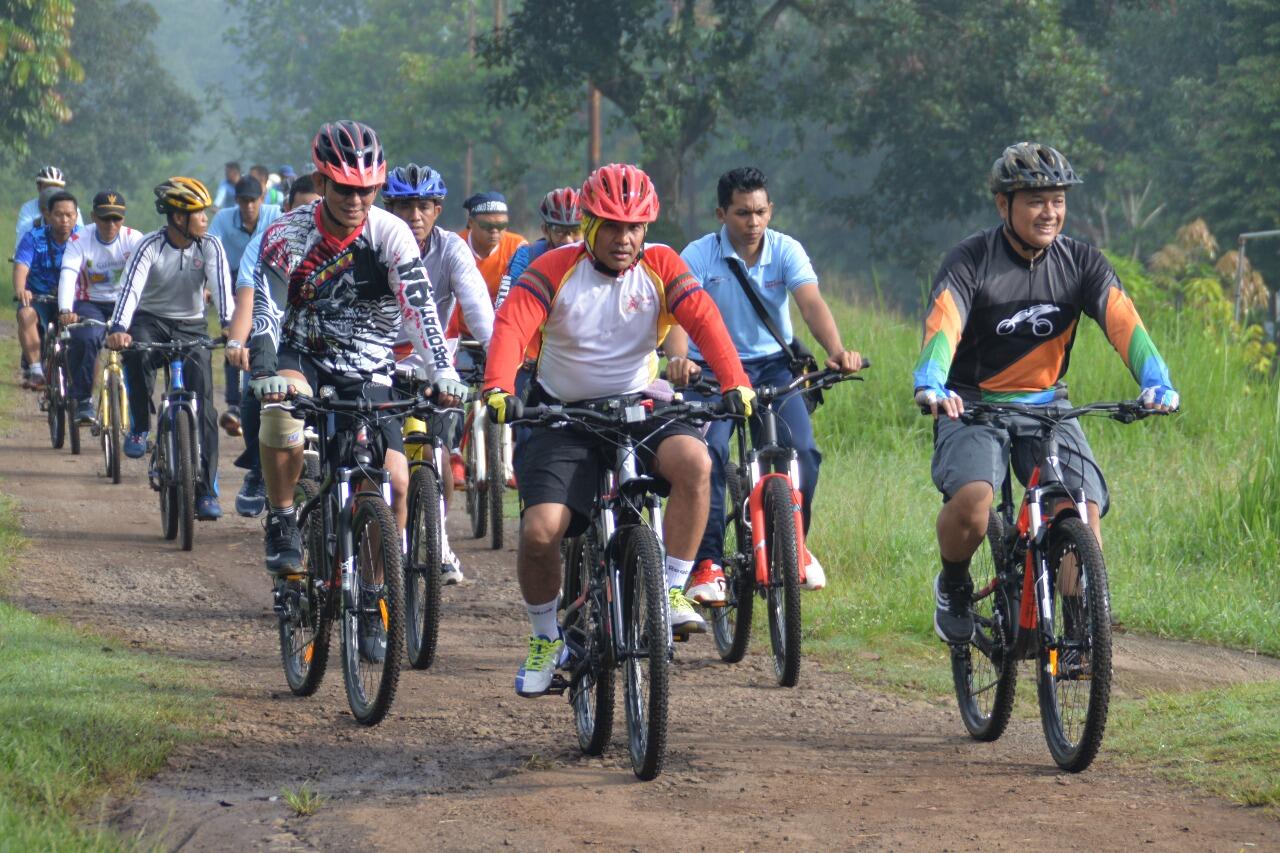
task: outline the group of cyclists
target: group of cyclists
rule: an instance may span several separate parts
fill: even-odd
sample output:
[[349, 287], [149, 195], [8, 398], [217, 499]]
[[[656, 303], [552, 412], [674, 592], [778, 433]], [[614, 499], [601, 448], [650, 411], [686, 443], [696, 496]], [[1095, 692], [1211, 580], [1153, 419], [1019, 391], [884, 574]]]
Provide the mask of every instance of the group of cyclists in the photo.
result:
[[[749, 166], [720, 175], [716, 190], [718, 229], [677, 250], [645, 239], [661, 205], [650, 176], [634, 165], [610, 164], [592, 170], [581, 186], [552, 189], [541, 202], [542, 237], [531, 245], [510, 230], [507, 200], [494, 191], [466, 199], [467, 229], [455, 234], [436, 225], [449, 195], [439, 171], [409, 162], [391, 169], [374, 129], [354, 120], [325, 123], [311, 141], [313, 172], [291, 178], [279, 205], [265, 201], [261, 178], [236, 174], [218, 194], [236, 201], [209, 217], [216, 200], [196, 178], [172, 177], [155, 187], [155, 206], [166, 224], [148, 235], [127, 227], [124, 196], [108, 188], [93, 197], [90, 225], [80, 227], [78, 202], [53, 166], [37, 174], [38, 196], [20, 218], [14, 280], [26, 385], [41, 386], [40, 335], [46, 324], [96, 317], [106, 328], [75, 328], [68, 358], [79, 418], [91, 421], [93, 368], [101, 345], [124, 351], [131, 424], [124, 451], [136, 459], [147, 452], [155, 362], [131, 343], [196, 341], [207, 336], [209, 301], [225, 334], [227, 387], [221, 419], [213, 398], [214, 374], [208, 349], [192, 350], [185, 381], [198, 392], [204, 492], [196, 500], [199, 519], [218, 519], [218, 428], [245, 438], [237, 511], [250, 517], [265, 512], [264, 564], [275, 577], [299, 572], [304, 550], [294, 499], [303, 467], [304, 421], [281, 403], [328, 386], [339, 400], [389, 401], [398, 372], [417, 378], [438, 408], [427, 428], [455, 454], [440, 472], [446, 503], [464, 478], [456, 452], [463, 426], [456, 408], [474, 392], [460, 377], [478, 367], [456, 341], [474, 338], [485, 354], [479, 393], [492, 422], [516, 421], [526, 407], [654, 394], [663, 354], [667, 381], [676, 386], [713, 377], [724, 412], [751, 420], [758, 386], [791, 382], [795, 368], [791, 301], [834, 372], [858, 373], [865, 359], [845, 341], [819, 288], [819, 279], [802, 243], [770, 227], [773, 206], [765, 174]], [[989, 509], [1011, 454], [1018, 477], [1027, 476], [1030, 429], [1018, 423], [976, 424], [961, 419], [967, 401], [994, 400], [1067, 407], [1064, 377], [1081, 313], [1099, 322], [1140, 385], [1142, 401], [1156, 410], [1176, 410], [1179, 400], [1164, 363], [1110, 264], [1098, 249], [1062, 235], [1068, 189], [1081, 182], [1060, 152], [1026, 141], [1007, 148], [993, 165], [989, 183], [1001, 222], [962, 241], [947, 254], [934, 282], [914, 384], [914, 403], [936, 416], [932, 477], [944, 501], [936, 526], [942, 567], [935, 583], [935, 629], [948, 644], [967, 643], [974, 632], [969, 561], [987, 532]], [[561, 541], [584, 530], [603, 462], [599, 439], [584, 430], [522, 426], [509, 473], [521, 500], [516, 572], [530, 625], [527, 653], [514, 678], [517, 694], [542, 696], [569, 655], [557, 621], [562, 585]], [[704, 431], [675, 419], [636, 435], [642, 465], [668, 489], [663, 541], [671, 632], [682, 637], [707, 630], [700, 608], [724, 603], [725, 475], [732, 423], [720, 420]], [[804, 533], [808, 532], [822, 461], [806, 399], [797, 394], [776, 401], [780, 442], [796, 451]], [[1094, 535], [1108, 506], [1106, 483], [1078, 426], [1062, 434], [1062, 464], [1083, 482]], [[410, 469], [399, 424], [387, 421], [382, 436], [396, 519], [404, 529]], [[827, 571], [807, 546], [802, 556], [806, 588], [823, 589]], [[445, 540], [440, 570], [447, 583], [463, 579], [462, 565]]]

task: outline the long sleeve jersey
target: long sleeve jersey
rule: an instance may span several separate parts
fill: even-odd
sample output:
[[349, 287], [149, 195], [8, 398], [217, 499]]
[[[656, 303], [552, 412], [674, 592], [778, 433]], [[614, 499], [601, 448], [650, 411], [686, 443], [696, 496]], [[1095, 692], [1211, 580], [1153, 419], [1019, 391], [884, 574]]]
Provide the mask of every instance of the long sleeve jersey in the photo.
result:
[[658, 361], [655, 351], [675, 322], [689, 332], [725, 388], [750, 384], [716, 306], [678, 255], [666, 245], [646, 244], [641, 259], [620, 274], [599, 265], [580, 242], [544, 253], [526, 268], [497, 313], [483, 386], [514, 393], [515, 376], [529, 342], [540, 333], [537, 380], [554, 398], [570, 402], [636, 393], [656, 378]]
[[356, 377], [386, 377], [394, 365], [392, 348], [404, 323], [409, 339], [431, 370], [433, 378], [456, 378], [431, 291], [431, 284], [409, 226], [387, 211], [372, 207], [364, 224], [344, 239], [324, 231], [319, 202], [296, 208], [278, 219], [263, 235], [260, 257], [254, 275], [254, 318], [251, 342], [252, 365], [255, 376], [275, 372], [277, 348], [281, 343], [309, 356], [331, 373]]
[[1098, 323], [1141, 387], [1171, 386], [1168, 370], [1110, 263], [1097, 248], [1061, 235], [1032, 263], [1016, 253], [998, 225], [967, 237], [948, 253], [935, 279], [930, 306], [924, 322], [923, 347], [913, 375], [915, 387], [947, 387], [966, 399], [1044, 404], [1066, 396], [1065, 374], [1082, 312]]
[[[426, 243], [422, 248], [424, 265], [432, 284], [432, 295], [440, 321], [445, 324], [453, 317], [456, 309], [460, 309], [464, 321], [479, 342], [487, 348], [493, 330], [494, 308], [491, 303], [486, 283], [474, 262], [474, 254], [458, 234], [435, 226], [428, 235]], [[403, 368], [415, 367], [422, 361], [414, 351], [403, 328], [395, 347], [396, 358]]]
[[98, 238], [98, 225], [94, 223], [72, 236], [62, 257], [58, 288], [58, 306], [60, 311], [72, 311], [75, 301], [115, 302], [119, 296], [125, 267], [143, 237], [142, 232], [123, 225], [113, 242], [105, 243]]
[[199, 320], [206, 316], [205, 287], [213, 294], [221, 326], [226, 326], [233, 303], [230, 275], [224, 250], [218, 239], [207, 236], [194, 240], [185, 248], [180, 248], [169, 241], [166, 228], [162, 227], [142, 238], [127, 265], [110, 323], [111, 332], [127, 331], [136, 311], [168, 319]]

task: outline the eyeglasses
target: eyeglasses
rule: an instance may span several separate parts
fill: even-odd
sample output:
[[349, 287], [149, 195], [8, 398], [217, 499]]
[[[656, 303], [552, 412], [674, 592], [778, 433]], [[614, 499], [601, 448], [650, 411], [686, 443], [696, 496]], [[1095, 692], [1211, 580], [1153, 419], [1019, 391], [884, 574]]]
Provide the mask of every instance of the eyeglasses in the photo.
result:
[[582, 229], [577, 226], [568, 226], [548, 225], [548, 231], [554, 236], [560, 238], [566, 238], [580, 235]]
[[378, 191], [378, 186], [365, 187], [361, 187], [342, 184], [330, 181], [327, 186], [337, 194], [344, 197], [349, 197], [357, 194], [365, 198], [370, 197]]
[[506, 230], [509, 226], [509, 222], [491, 222], [487, 223], [478, 221], [474, 221], [474, 227], [489, 232], [500, 232]]

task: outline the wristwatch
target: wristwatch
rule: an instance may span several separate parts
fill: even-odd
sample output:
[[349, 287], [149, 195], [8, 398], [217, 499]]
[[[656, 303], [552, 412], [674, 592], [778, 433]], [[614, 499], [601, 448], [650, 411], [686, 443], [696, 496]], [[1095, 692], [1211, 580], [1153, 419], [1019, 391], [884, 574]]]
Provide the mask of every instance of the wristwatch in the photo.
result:
[[235, 350], [242, 349], [244, 345], [241, 341], [234, 339], [228, 339], [224, 347], [228, 350]]

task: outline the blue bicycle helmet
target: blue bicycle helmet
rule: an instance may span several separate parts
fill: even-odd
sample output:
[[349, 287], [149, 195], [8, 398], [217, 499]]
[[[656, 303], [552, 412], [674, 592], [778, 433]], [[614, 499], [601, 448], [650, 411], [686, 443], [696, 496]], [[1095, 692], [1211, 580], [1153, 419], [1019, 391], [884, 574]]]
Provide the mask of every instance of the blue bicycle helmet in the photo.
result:
[[421, 166], [412, 163], [394, 168], [388, 175], [383, 191], [383, 200], [408, 199], [444, 199], [448, 191], [442, 176], [436, 171], [428, 166]]

